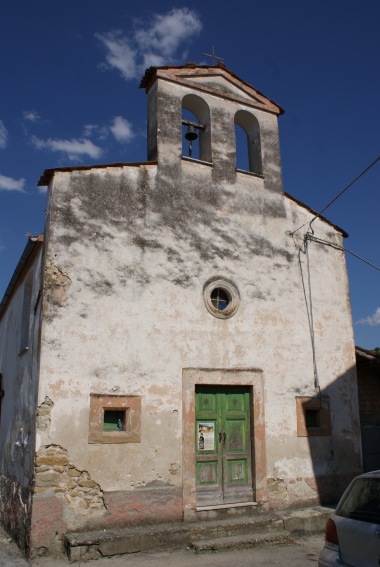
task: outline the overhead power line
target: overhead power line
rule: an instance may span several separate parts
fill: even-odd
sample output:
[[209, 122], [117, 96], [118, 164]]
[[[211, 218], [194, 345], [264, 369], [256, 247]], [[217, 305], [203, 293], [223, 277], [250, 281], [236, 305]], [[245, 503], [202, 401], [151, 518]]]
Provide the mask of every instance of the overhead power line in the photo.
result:
[[379, 271], [380, 271], [380, 267], [370, 262], [357, 254], [346, 248], [329, 241], [324, 240], [320, 238], [314, 236], [313, 234], [307, 233], [305, 237], [305, 240], [315, 241], [314, 242], [332, 247], [338, 250], [346, 252], [352, 255], [361, 261]]
[[379, 156], [370, 164], [337, 195], [318, 213], [314, 216], [310, 222], [305, 223], [294, 231], [291, 233], [294, 234], [304, 227], [309, 224], [310, 225], [326, 210], [358, 180], [366, 173], [380, 160], [380, 156]]

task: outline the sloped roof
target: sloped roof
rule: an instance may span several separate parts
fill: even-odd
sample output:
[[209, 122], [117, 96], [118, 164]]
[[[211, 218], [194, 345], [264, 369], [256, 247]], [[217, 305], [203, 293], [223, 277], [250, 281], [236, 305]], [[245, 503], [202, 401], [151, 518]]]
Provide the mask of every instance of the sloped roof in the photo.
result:
[[321, 215], [310, 207], [301, 201], [290, 194], [286, 192], [284, 192], [284, 196], [288, 198], [296, 203], [303, 208], [307, 210], [316, 217], [325, 222], [335, 229], [336, 231], [341, 233], [341, 235], [346, 239], [349, 235], [346, 231], [337, 225], [328, 220], [327, 218]]
[[220, 63], [214, 66], [201, 66], [191, 63], [185, 66], [177, 67], [173, 66], [157, 67], [151, 67], [146, 70], [145, 74], [140, 83], [140, 88], [144, 88], [148, 92], [157, 79], [168, 81], [202, 92], [238, 102], [245, 105], [254, 107], [278, 115], [283, 114], [284, 110], [272, 100], [268, 98], [248, 83], [237, 76]]
[[355, 346], [356, 361], [358, 366], [368, 366], [375, 367], [380, 370], [380, 355], [373, 351], [357, 346]]
[[3, 298], [0, 304], [0, 319], [2, 314], [6, 307], [6, 306], [19, 282], [21, 281], [26, 269], [30, 264], [29, 262], [32, 260], [34, 253], [38, 246], [42, 245], [45, 235], [41, 234], [36, 236], [29, 236], [28, 241], [26, 245], [8, 286], [6, 290]]
[[45, 169], [38, 182], [38, 186], [47, 186], [50, 182], [56, 172], [66, 172], [83, 171], [87, 171], [93, 169], [102, 169], [127, 167], [137, 167], [144, 166], [157, 165], [158, 161], [150, 161], [148, 162], [124, 162], [112, 163], [100, 164], [86, 165], [68, 166], [46, 169]]

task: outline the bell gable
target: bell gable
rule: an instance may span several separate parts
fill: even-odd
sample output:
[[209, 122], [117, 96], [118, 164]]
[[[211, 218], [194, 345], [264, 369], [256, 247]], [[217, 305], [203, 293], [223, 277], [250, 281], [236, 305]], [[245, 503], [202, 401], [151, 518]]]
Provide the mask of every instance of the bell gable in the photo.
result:
[[222, 65], [212, 66], [198, 66], [191, 64], [184, 67], [152, 67], [147, 70], [140, 84], [140, 88], [144, 88], [148, 92], [157, 79], [165, 80], [194, 90], [233, 101], [278, 115], [283, 114], [284, 110], [274, 102], [255, 89], [249, 84], [242, 80]]

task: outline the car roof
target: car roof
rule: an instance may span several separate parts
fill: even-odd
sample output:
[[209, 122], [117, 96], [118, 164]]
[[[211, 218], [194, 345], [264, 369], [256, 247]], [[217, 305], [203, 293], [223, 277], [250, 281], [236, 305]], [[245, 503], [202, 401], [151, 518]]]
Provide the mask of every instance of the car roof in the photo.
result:
[[377, 470], [373, 471], [367, 472], [356, 477], [355, 476], [355, 480], [359, 478], [380, 478], [380, 470]]

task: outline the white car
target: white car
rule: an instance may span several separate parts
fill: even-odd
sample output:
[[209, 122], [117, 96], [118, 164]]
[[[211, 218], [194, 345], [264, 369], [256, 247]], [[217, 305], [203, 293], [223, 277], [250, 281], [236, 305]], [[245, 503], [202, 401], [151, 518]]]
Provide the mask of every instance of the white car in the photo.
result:
[[328, 519], [326, 527], [325, 545], [319, 559], [318, 567], [374, 567], [380, 565], [380, 470], [361, 475], [355, 478], [348, 487], [341, 498], [334, 514]]

